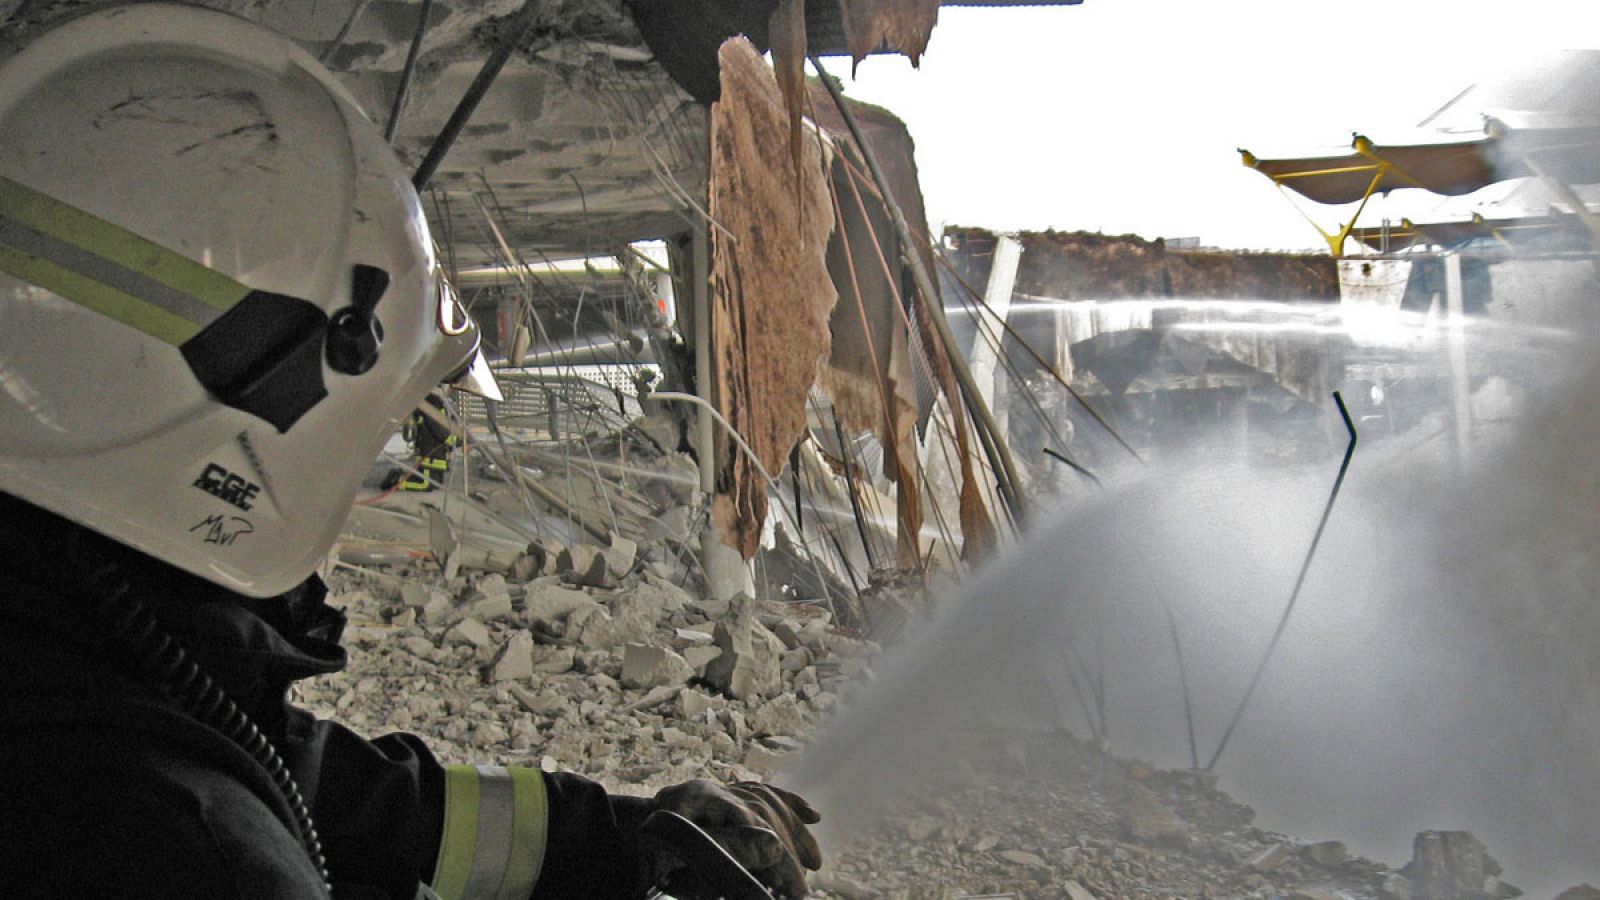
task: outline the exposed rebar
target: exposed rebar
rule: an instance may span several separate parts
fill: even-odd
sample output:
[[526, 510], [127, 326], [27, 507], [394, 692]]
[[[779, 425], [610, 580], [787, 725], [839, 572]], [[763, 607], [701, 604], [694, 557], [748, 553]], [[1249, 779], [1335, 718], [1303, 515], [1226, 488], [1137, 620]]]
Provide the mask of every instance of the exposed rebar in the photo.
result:
[[384, 138], [387, 143], [393, 144], [401, 114], [408, 97], [427, 27], [433, 0], [421, 0], [416, 29], [409, 47], [399, 83], [396, 90], [391, 111], [384, 132]]
[[989, 454], [1002, 495], [1018, 520], [1023, 519], [1024, 507], [1017, 470], [992, 414], [959, 351], [959, 346], [935, 300], [937, 296], [932, 279], [923, 264], [918, 244], [899, 204], [895, 201], [887, 179], [872, 149], [842, 94], [817, 57], [811, 56], [811, 62], [845, 122], [880, 192], [905, 251], [904, 257], [917, 287], [915, 293], [922, 311], [934, 326], [944, 344], [965, 401], [977, 420], [980, 442]]

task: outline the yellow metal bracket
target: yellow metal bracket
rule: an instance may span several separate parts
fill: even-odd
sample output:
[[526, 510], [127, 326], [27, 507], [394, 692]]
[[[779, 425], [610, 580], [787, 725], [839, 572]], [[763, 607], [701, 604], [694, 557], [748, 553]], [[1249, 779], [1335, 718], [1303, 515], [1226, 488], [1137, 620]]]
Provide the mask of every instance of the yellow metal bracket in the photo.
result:
[[[1393, 164], [1371, 152], [1371, 143], [1358, 134], [1355, 139], [1355, 149], [1373, 161], [1365, 164], [1332, 167], [1279, 174], [1270, 173], [1260, 169], [1258, 158], [1247, 150], [1239, 148], [1244, 166], [1260, 171], [1283, 192], [1290, 203], [1326, 241], [1333, 257], [1342, 259], [1346, 242], [1370, 199], [1384, 179], [1392, 171], [1397, 171]], [[1359, 205], [1347, 222], [1340, 223], [1337, 232], [1328, 232], [1287, 193], [1296, 179], [1358, 172], [1371, 172], [1372, 176], [1361, 198]], [[1409, 175], [1400, 171], [1402, 177], [1412, 181]]]

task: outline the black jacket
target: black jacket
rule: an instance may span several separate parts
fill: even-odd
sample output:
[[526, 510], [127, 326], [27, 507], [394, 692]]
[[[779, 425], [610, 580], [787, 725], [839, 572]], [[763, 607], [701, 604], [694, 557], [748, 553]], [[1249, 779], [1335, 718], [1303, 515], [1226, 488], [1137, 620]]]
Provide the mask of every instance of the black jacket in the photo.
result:
[[[0, 898], [305, 898], [322, 896], [321, 879], [298, 839], [293, 811], [262, 765], [215, 729], [202, 724], [145, 677], [132, 677], [118, 650], [130, 640], [93, 614], [94, 590], [56, 572], [41, 578], [37, 561], [0, 572], [0, 773]], [[433, 883], [445, 818], [445, 770], [415, 735], [393, 734], [369, 740], [287, 704], [286, 692], [294, 680], [342, 669], [346, 656], [337, 643], [344, 615], [323, 602], [325, 591], [316, 579], [284, 597], [252, 601], [154, 563], [136, 568], [136, 592], [193, 657], [255, 721], [284, 757], [316, 822], [337, 898], [414, 898], [419, 883]], [[651, 805], [643, 798], [611, 796], [593, 782], [571, 774], [541, 775], [548, 815], [534, 898], [642, 897], [645, 885], [632, 834]]]

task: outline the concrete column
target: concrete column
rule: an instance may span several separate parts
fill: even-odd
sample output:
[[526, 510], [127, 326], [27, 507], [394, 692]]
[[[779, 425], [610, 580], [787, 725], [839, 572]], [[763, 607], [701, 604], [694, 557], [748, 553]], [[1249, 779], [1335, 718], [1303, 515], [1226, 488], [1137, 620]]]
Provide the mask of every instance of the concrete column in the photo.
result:
[[[711, 311], [709, 295], [710, 258], [707, 225], [699, 222], [693, 234], [691, 283], [693, 288], [696, 391], [708, 406], [714, 407], [711, 388], [713, 377]], [[727, 601], [739, 593], [754, 595], [753, 578], [750, 567], [737, 550], [727, 545], [712, 517], [708, 517], [700, 538], [700, 552], [712, 600]], [[718, 426], [708, 408], [700, 407], [697, 411], [695, 444], [699, 460], [700, 486], [709, 510], [715, 490], [715, 431]]]
[[[983, 301], [985, 308], [978, 310], [978, 327], [971, 355], [970, 369], [985, 403], [992, 405], [996, 394], [996, 382], [999, 365], [999, 343], [1005, 336], [1004, 325], [1007, 319], [1023, 247], [1020, 242], [1010, 235], [1003, 235], [998, 238]], [[986, 332], [997, 337], [996, 343], [991, 344], [985, 337]]]
[[1454, 440], [1458, 463], [1464, 465], [1468, 460], [1471, 419], [1470, 390], [1464, 332], [1465, 325], [1461, 257], [1456, 253], [1449, 253], [1444, 257], [1446, 290], [1446, 340], [1451, 381], [1454, 428]]

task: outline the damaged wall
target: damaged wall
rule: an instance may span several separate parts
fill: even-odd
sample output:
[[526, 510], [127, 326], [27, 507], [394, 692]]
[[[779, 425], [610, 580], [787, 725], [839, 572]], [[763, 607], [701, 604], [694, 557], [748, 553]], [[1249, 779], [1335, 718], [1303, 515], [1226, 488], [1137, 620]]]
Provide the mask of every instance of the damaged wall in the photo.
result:
[[[710, 213], [716, 224], [711, 227], [713, 402], [734, 429], [745, 437], [769, 472], [778, 472], [806, 426], [805, 399], [831, 346], [827, 320], [838, 297], [828, 276], [825, 253], [833, 219], [819, 141], [803, 140], [798, 167], [789, 155], [783, 106], [774, 74], [750, 42], [738, 37], [725, 43], [721, 51], [721, 98], [712, 108]], [[766, 485], [758, 468], [720, 432], [717, 437], [715, 518], [728, 543], [749, 558], [756, 550], [767, 507]]]
[[[1048, 231], [1020, 235], [1025, 248], [1016, 282], [1016, 292], [1065, 300], [1176, 297], [1191, 299], [1250, 299], [1336, 302], [1340, 296], [1334, 259], [1326, 254], [1263, 253], [1169, 249], [1163, 239], [1147, 240], [1134, 235], [1111, 236], [1093, 233]], [[986, 279], [994, 235], [981, 229], [953, 228], [945, 230], [946, 242], [953, 244], [956, 264], [969, 284], [982, 285]]]

